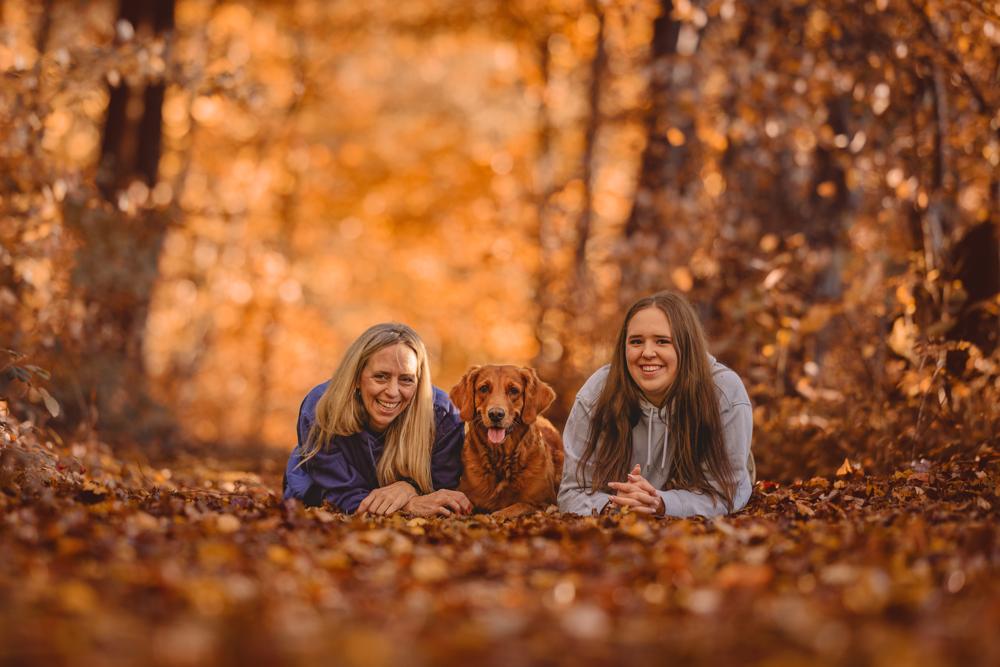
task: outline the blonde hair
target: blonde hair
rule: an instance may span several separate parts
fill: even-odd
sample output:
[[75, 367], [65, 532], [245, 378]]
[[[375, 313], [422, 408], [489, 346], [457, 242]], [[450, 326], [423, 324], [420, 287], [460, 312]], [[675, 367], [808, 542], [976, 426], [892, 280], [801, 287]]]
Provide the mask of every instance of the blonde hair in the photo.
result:
[[382, 323], [370, 327], [350, 345], [332, 376], [330, 383], [316, 404], [314, 421], [301, 454], [300, 466], [312, 458], [336, 436], [348, 436], [360, 432], [368, 422], [368, 415], [358, 392], [361, 374], [371, 357], [381, 350], [399, 344], [407, 345], [414, 353], [417, 361], [417, 386], [413, 397], [405, 409], [385, 429], [385, 447], [376, 467], [378, 481], [381, 487], [407, 477], [416, 483], [421, 493], [433, 491], [430, 462], [435, 429], [434, 422], [433, 391], [426, 349], [422, 341], [413, 329], [401, 323]]

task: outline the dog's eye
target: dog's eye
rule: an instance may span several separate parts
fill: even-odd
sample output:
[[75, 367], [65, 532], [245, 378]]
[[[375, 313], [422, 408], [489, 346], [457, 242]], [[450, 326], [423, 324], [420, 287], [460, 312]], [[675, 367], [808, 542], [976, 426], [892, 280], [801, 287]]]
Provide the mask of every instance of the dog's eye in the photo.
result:
[[481, 385], [478, 390], [481, 394], [485, 394], [489, 392], [490, 388], [489, 389], [489, 385]]
[[517, 396], [520, 392], [520, 390], [516, 387], [510, 387], [508, 390], [508, 394], [512, 396]]

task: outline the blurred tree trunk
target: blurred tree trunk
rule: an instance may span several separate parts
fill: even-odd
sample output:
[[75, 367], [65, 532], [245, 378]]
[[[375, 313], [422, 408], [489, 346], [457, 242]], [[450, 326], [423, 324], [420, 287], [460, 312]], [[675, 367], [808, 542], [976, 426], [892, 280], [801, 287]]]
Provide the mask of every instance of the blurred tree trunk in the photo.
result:
[[[143, 87], [133, 87], [121, 77], [116, 81], [109, 84], [109, 102], [102, 135], [101, 152], [97, 182], [105, 197], [112, 201], [118, 189], [127, 187], [134, 178], [141, 178], [150, 188], [156, 184], [161, 147], [162, 125], [162, 108], [167, 82], [162, 78], [145, 82]], [[174, 28], [174, 0], [121, 0], [116, 28], [127, 25], [140, 39], [148, 34], [155, 38], [163, 38]]]
[[650, 58], [649, 105], [645, 123], [646, 144], [641, 157], [637, 189], [631, 210], [624, 227], [624, 247], [621, 252], [621, 279], [620, 302], [627, 305], [638, 297], [662, 286], [661, 272], [655, 269], [670, 234], [662, 218], [664, 194], [671, 189], [673, 178], [671, 154], [674, 148], [668, 141], [665, 124], [670, 98], [669, 94], [673, 60], [676, 55], [680, 26], [672, 16], [673, 0], [661, 0], [661, 13], [654, 22]]
[[605, 17], [597, 1], [591, 3], [591, 8], [598, 19], [598, 30], [595, 40], [595, 51], [591, 62], [588, 95], [589, 114], [584, 132], [584, 149], [581, 161], [581, 178], [583, 189], [583, 204], [577, 224], [576, 246], [574, 255], [575, 293], [575, 309], [577, 314], [579, 327], [587, 331], [592, 325], [590, 319], [593, 313], [591, 288], [587, 262], [587, 245], [590, 238], [593, 214], [594, 153], [601, 121], [600, 99], [606, 58], [605, 31]]
[[[52, 11], [54, 0], [44, 0], [42, 4], [39, 30], [36, 36], [35, 46], [39, 56], [39, 64], [42, 56], [45, 53], [51, 31], [52, 23]], [[0, 16], [3, 12], [2, 3], [0, 6]]]
[[[950, 274], [960, 282], [964, 298], [957, 314], [957, 320], [949, 335], [952, 340], [972, 342], [988, 356], [1000, 342], [1000, 318], [994, 298], [1000, 291], [1000, 240], [998, 236], [997, 223], [993, 220], [987, 220], [968, 229], [954, 247], [950, 257]], [[960, 351], [949, 355], [949, 368], [955, 376], [961, 374], [968, 354]]]
[[[803, 222], [804, 233], [810, 246], [821, 259], [813, 290], [813, 302], [835, 306], [843, 300], [842, 272], [848, 253], [846, 231], [853, 210], [845, 171], [830, 146], [818, 141], [814, 153], [815, 164], [810, 194], [810, 214]], [[824, 359], [829, 348], [833, 347], [839, 331], [837, 320], [831, 317], [816, 332], [804, 363], [812, 360], [825, 375]], [[835, 135], [847, 135], [850, 100], [843, 94], [827, 100], [827, 123]], [[783, 379], [787, 386], [795, 386], [791, 377]]]
[[[80, 241], [72, 277], [77, 293], [86, 309], [90, 334], [78, 356], [75, 394], [84, 400], [64, 401], [70, 421], [100, 422], [102, 430], [120, 437], [144, 440], [169, 438], [172, 420], [148, 397], [142, 352], [146, 321], [158, 269], [158, 260], [168, 226], [168, 213], [145, 206], [156, 183], [161, 150], [162, 108], [166, 88], [165, 65], [159, 76], [139, 84], [121, 78], [109, 83], [109, 101], [105, 118], [96, 184], [110, 205], [67, 200], [65, 219]], [[170, 56], [167, 49], [174, 23], [174, 0], [121, 0], [115, 27], [119, 40], [137, 39], [145, 41], [164, 40], [164, 50], [159, 54], [165, 64]]]
[[[562, 422], [568, 414], [576, 391], [589, 371], [590, 360], [581, 357], [589, 352], [590, 346], [579, 347], [579, 341], [588, 339], [593, 333], [596, 296], [587, 263], [587, 247], [592, 231], [594, 164], [597, 140], [601, 123], [600, 103], [607, 55], [604, 12], [597, 2], [591, 2], [589, 7], [599, 23], [594, 40], [594, 52], [589, 64], [589, 83], [587, 91], [588, 112], [583, 124], [583, 150], [570, 178], [579, 177], [583, 194], [570, 248], [562, 235], [548, 224], [548, 217], [553, 214], [551, 196], [557, 189], [553, 182], [552, 128], [545, 102], [541, 107], [538, 138], [540, 171], [538, 182], [540, 195], [539, 209], [540, 213], [539, 242], [542, 250], [539, 272], [539, 311], [537, 329], [541, 349], [532, 363], [557, 392], [557, 402], [546, 412], [551, 419]], [[549, 61], [548, 37], [539, 42], [539, 69], [547, 86]], [[565, 257], [555, 257], [565, 247]], [[558, 270], [563, 265], [569, 270]]]

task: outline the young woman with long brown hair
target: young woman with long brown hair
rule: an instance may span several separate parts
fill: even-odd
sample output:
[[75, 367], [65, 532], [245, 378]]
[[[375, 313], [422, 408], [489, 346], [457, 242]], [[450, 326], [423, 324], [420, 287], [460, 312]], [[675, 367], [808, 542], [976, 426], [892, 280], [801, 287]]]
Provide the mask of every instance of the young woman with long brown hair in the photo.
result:
[[685, 298], [668, 290], [638, 300], [628, 311], [619, 332], [611, 363], [593, 374], [578, 393], [564, 431], [565, 462], [559, 496], [560, 510], [578, 514], [598, 513], [609, 507], [630, 507], [633, 511], [662, 516], [715, 516], [740, 510], [750, 497], [755, 475], [751, 445], [752, 409], [741, 378], [708, 354], [704, 332], [696, 314]]
[[471, 502], [456, 487], [460, 478], [464, 423], [445, 392], [432, 386], [426, 348], [416, 332], [405, 324], [387, 323], [372, 326], [350, 345], [330, 380], [312, 389], [301, 404], [297, 425], [298, 444], [291, 454], [285, 473], [284, 498], [296, 498], [308, 505], [321, 505], [325, 500], [346, 513], [367, 512], [384, 515], [402, 511], [420, 515], [471, 513]]

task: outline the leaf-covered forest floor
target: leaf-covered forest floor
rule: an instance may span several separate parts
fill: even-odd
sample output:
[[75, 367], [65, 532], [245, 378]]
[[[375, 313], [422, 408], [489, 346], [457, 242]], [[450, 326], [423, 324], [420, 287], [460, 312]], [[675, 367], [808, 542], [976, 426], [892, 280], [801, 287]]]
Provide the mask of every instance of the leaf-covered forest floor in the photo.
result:
[[716, 520], [649, 520], [631, 513], [584, 519], [548, 511], [501, 523], [487, 516], [451, 519], [350, 517], [280, 502], [280, 466], [234, 472], [232, 463], [181, 457], [168, 469], [117, 456], [95, 439], [58, 446], [7, 420], [0, 446], [0, 664], [165, 665], [319, 663], [366, 666], [653, 663], [891, 665], [1000, 664], [1000, 590], [997, 509], [1000, 504], [1000, 456], [987, 444], [970, 460], [941, 464], [922, 462], [888, 476], [870, 476], [846, 464], [835, 476], [786, 485], [759, 481], [749, 507], [738, 515]]

